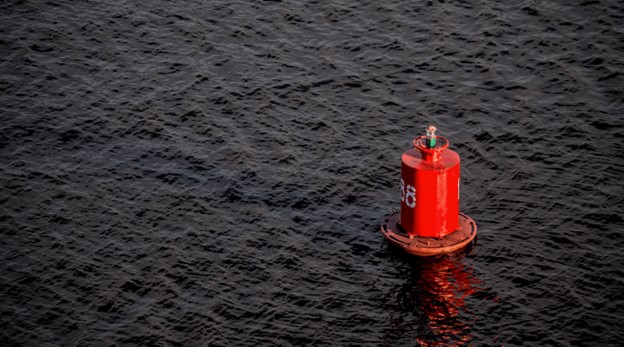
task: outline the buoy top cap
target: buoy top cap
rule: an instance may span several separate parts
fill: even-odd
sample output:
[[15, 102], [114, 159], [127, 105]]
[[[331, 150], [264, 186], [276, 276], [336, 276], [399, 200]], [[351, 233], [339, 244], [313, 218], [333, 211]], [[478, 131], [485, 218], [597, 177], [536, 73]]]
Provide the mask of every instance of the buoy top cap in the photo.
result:
[[424, 135], [414, 139], [413, 142], [414, 147], [422, 153], [423, 157], [426, 161], [435, 161], [439, 159], [440, 153], [444, 150], [449, 147], [449, 141], [445, 138], [440, 136], [434, 135], [437, 128], [430, 124], [426, 129], [426, 135]]
[[435, 139], [435, 143], [432, 144], [430, 140], [427, 136], [421, 136], [414, 139], [413, 142], [414, 147], [420, 150], [424, 150], [434, 152], [439, 152], [445, 149], [449, 146], [449, 141], [445, 138], [438, 135]]

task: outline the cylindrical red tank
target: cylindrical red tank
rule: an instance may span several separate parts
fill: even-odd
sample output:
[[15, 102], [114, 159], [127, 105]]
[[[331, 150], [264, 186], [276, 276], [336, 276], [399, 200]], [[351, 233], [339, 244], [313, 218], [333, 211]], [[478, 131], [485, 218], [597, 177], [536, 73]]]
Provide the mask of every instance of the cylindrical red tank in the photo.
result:
[[400, 227], [410, 236], [441, 238], [459, 229], [459, 198], [460, 159], [458, 154], [448, 148], [449, 143], [447, 139], [433, 135], [435, 128], [433, 127], [432, 136], [422, 136], [414, 140], [414, 147], [402, 154]]

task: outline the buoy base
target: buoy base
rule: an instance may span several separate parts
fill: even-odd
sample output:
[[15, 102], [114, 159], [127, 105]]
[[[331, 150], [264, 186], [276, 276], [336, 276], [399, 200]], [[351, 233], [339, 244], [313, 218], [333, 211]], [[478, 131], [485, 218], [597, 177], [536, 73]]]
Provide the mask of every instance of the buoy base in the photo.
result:
[[391, 215], [384, 218], [384, 222], [381, 227], [381, 231], [384, 236], [391, 244], [400, 248], [404, 251], [411, 254], [419, 256], [431, 256], [458, 251], [468, 245], [475, 239], [477, 232], [477, 226], [473, 219], [463, 213], [459, 213], [459, 226], [457, 230], [452, 233], [440, 238], [420, 237], [416, 236], [410, 237], [399, 227], [400, 217], [400, 212], [396, 212]]

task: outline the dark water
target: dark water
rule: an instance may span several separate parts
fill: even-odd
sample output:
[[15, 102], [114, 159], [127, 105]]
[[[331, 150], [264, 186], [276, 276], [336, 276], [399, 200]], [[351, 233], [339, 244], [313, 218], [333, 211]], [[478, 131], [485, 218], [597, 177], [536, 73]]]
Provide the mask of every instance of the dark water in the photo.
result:
[[[409, 346], [492, 345], [499, 346], [618, 346], [624, 337], [623, 177], [624, 171], [624, 4], [618, 1], [275, 1], [253, 2], [237, 1], [4, 1], [0, 7], [0, 338], [4, 346]], [[382, 217], [398, 207], [400, 155], [431, 121], [462, 158], [461, 210], [478, 221], [479, 240], [470, 253], [423, 262], [406, 258], [389, 249], [378, 230]]]

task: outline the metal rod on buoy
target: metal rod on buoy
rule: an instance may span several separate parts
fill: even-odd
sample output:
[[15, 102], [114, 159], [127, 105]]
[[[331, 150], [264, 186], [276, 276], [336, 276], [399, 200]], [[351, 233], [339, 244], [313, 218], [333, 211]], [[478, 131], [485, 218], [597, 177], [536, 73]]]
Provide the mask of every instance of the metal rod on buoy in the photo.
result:
[[385, 218], [381, 230], [386, 239], [392, 244], [411, 254], [422, 256], [429, 256], [456, 251], [465, 247], [475, 239], [477, 230], [474, 220], [459, 211], [460, 158], [458, 154], [448, 148], [449, 142], [446, 138], [435, 135], [437, 128], [430, 124], [426, 129], [426, 134], [413, 140], [414, 147], [403, 153], [401, 171], [401, 210]]

